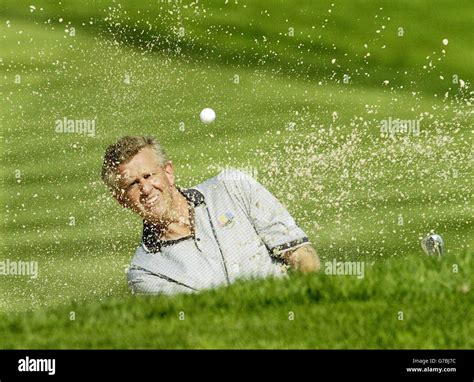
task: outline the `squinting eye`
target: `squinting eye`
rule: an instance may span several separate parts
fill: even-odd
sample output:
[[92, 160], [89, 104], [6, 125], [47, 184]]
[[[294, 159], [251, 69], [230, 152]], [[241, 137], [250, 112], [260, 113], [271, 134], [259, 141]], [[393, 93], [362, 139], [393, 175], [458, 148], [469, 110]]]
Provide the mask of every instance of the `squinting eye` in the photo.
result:
[[129, 186], [125, 189], [130, 190], [135, 187], [138, 183], [139, 182], [135, 181], [129, 185]]
[[146, 179], [147, 179], [155, 174], [151, 173], [148, 173], [150, 174], [147, 174], [143, 177]]

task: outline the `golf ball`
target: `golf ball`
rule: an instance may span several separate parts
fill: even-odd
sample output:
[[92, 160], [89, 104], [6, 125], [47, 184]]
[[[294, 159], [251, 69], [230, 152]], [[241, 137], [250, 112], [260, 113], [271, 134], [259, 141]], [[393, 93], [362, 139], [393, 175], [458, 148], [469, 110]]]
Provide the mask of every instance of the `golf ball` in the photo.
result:
[[437, 234], [431, 234], [422, 239], [421, 245], [423, 249], [426, 254], [431, 256], [432, 255], [442, 256], [444, 251], [444, 242], [441, 236]]
[[216, 118], [216, 114], [213, 109], [209, 108], [206, 108], [201, 111], [200, 116], [201, 121], [206, 124], [212, 123], [215, 119]]

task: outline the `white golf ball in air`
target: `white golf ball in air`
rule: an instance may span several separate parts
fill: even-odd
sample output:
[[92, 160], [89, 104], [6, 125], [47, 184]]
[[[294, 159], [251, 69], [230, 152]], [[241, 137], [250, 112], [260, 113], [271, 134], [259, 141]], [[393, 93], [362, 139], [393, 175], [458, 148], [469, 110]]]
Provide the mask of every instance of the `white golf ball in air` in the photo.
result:
[[216, 118], [216, 114], [213, 109], [209, 108], [206, 108], [201, 111], [200, 116], [201, 121], [206, 124], [212, 123], [215, 119]]

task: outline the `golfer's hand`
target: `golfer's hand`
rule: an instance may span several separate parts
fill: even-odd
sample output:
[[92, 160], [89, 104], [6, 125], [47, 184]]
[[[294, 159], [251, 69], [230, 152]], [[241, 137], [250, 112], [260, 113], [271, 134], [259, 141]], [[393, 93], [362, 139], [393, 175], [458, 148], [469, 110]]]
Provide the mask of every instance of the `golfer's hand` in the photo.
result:
[[315, 250], [311, 245], [307, 244], [296, 249], [292, 251], [287, 251], [283, 256], [285, 263], [289, 265], [291, 269], [305, 273], [314, 272], [319, 271], [320, 267], [320, 260]]

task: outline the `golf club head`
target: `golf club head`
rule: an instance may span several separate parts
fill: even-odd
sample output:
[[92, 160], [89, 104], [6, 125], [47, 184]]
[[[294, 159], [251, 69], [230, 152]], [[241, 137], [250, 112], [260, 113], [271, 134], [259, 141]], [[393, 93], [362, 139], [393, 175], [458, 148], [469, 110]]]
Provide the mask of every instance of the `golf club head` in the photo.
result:
[[422, 239], [421, 244], [422, 247], [425, 253], [430, 256], [435, 255], [439, 256], [440, 258], [443, 254], [444, 250], [444, 244], [443, 240], [441, 236], [437, 234], [431, 234]]

